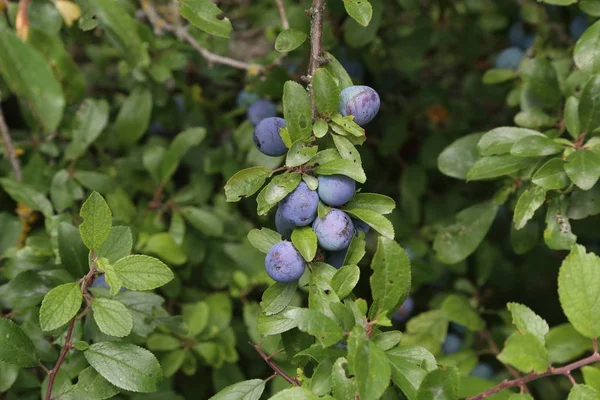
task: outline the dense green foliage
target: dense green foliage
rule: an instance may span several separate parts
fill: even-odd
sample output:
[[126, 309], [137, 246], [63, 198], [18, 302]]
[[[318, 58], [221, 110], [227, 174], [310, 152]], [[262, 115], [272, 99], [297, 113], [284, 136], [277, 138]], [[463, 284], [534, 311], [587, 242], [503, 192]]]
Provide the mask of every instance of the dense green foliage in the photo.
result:
[[[600, 183], [600, 0], [495, 1], [491, 0], [179, 0], [22, 0], [0, 3], [0, 127], [4, 156], [0, 163], [0, 399], [322, 399], [451, 400], [458, 399], [561, 400], [600, 399], [600, 356], [596, 339], [600, 336]], [[358, 224], [346, 254], [335, 264], [328, 250], [344, 247], [326, 242], [329, 227], [296, 223], [287, 227], [299, 280], [273, 282], [265, 268], [265, 254], [287, 235], [275, 227], [276, 210], [299, 185], [313, 191], [330, 176], [344, 175], [356, 182], [356, 194], [345, 192], [343, 201], [319, 192], [317, 221], [331, 214], [330, 203]], [[355, 118], [339, 114], [355, 84], [375, 88], [382, 106]], [[263, 117], [284, 117], [264, 138], [262, 153], [254, 144], [253, 131]]]

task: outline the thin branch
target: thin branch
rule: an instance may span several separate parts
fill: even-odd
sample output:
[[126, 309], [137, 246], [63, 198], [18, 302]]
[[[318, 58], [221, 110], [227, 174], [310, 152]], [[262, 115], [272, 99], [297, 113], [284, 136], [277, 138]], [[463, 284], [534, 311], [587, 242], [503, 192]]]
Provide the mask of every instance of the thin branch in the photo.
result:
[[[321, 64], [322, 46], [323, 16], [325, 5], [325, 0], [313, 0], [313, 4], [309, 11], [311, 18], [311, 29], [310, 33], [311, 51], [309, 63], [308, 76], [307, 78], [311, 81], [316, 71]], [[313, 119], [317, 117], [317, 113], [313, 91], [311, 89], [311, 95], [310, 93]]]
[[213, 53], [201, 46], [195, 38], [189, 33], [185, 27], [178, 27], [169, 23], [162, 18], [150, 0], [140, 0], [141, 6], [149, 21], [153, 27], [156, 34], [160, 35], [164, 31], [171, 32], [192, 46], [210, 65], [217, 64], [227, 65], [237, 69], [246, 70], [255, 70], [259, 73], [264, 67], [254, 64], [248, 63]]
[[49, 377], [48, 384], [45, 397], [45, 400], [51, 400], [52, 391], [55, 379], [58, 372], [68, 352], [72, 348], [72, 344], [71, 339], [73, 331], [77, 316], [76, 316], [71, 319], [65, 340], [65, 344], [62, 349], [57, 362], [52, 370], [49, 371]]
[[285, 30], [290, 29], [290, 25], [289, 22], [283, 1], [284, 0], [275, 0], [276, 3], [278, 8], [282, 25]]
[[300, 386], [300, 385], [297, 379], [291, 377], [276, 364], [271, 358], [273, 355], [269, 356], [258, 346], [250, 342], [248, 343], [258, 352], [261, 357], [274, 372], [275, 375], [279, 375], [289, 383], [295, 386]]
[[20, 163], [15, 151], [9, 131], [8, 127], [5, 121], [1, 108], [0, 109], [0, 133], [9, 159], [14, 173], [15, 174], [15, 178], [18, 182], [22, 182], [22, 175]]
[[28, 37], [29, 27], [28, 11], [28, 7], [31, 1], [32, 0], [20, 0], [17, 13], [15, 22], [17, 34], [21, 40], [26, 41]]
[[[500, 353], [499, 349], [491, 336], [490, 332], [488, 330], [484, 330], [480, 332], [480, 336], [486, 341], [493, 355], [497, 357]], [[509, 372], [514, 379], [520, 379], [521, 375], [516, 369], [506, 364], [501, 362], [502, 364]], [[530, 393], [524, 382], [523, 384], [519, 385], [523, 392]]]
[[48, 370], [46, 366], [40, 361], [38, 366], [47, 374], [50, 375], [50, 370]]
[[466, 400], [482, 400], [504, 389], [515, 387], [522, 387], [525, 383], [544, 377], [556, 375], [563, 375], [569, 377], [572, 371], [593, 363], [600, 362], [600, 354], [594, 351], [594, 354], [586, 358], [580, 360], [559, 368], [555, 368], [551, 367], [543, 373], [539, 374], [535, 372], [529, 374], [518, 379], [510, 380], [506, 380], [500, 384], [476, 396], [467, 398]]

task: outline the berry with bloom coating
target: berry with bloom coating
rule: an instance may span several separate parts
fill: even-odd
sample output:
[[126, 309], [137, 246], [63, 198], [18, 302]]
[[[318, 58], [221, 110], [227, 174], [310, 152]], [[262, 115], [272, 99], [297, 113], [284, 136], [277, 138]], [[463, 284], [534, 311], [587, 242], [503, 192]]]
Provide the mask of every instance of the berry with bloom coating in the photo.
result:
[[392, 318], [392, 320], [400, 322], [404, 322], [405, 321], [409, 318], [412, 313], [414, 309], [414, 300], [410, 295], [399, 308]]
[[265, 118], [274, 117], [277, 115], [276, 105], [272, 102], [267, 100], [260, 100], [250, 105], [247, 111], [247, 116], [250, 121], [253, 125], [256, 125]]
[[517, 69], [519, 66], [524, 56], [524, 52], [520, 48], [516, 47], [509, 47], [501, 52], [497, 57], [495, 61], [495, 67], [505, 69]]
[[[106, 279], [105, 274], [101, 274], [96, 277], [93, 282], [91, 286], [92, 287], [99, 288], [103, 288], [110, 289], [110, 287], [106, 281]], [[120, 292], [127, 290], [125, 287], [121, 287]]]
[[329, 213], [323, 218], [316, 218], [313, 224], [313, 229], [317, 237], [319, 246], [325, 250], [334, 251], [338, 251], [348, 247], [354, 234], [354, 226], [350, 217], [343, 211], [336, 209], [331, 209]]
[[352, 115], [354, 118], [354, 122], [362, 126], [373, 120], [379, 111], [380, 103], [380, 98], [377, 92], [373, 89], [367, 86], [351, 86], [342, 90], [340, 94], [341, 101], [340, 102], [339, 112], [344, 116]]
[[254, 143], [257, 149], [264, 154], [271, 156], [280, 156], [286, 154], [288, 150], [283, 141], [280, 135], [280, 129], [287, 123], [284, 119], [277, 117], [268, 117], [259, 122], [254, 131], [253, 138]]
[[330, 175], [328, 176], [322, 175], [318, 177], [318, 193], [321, 200], [326, 204], [332, 206], [341, 206], [347, 203], [354, 195], [356, 187], [356, 183], [353, 179], [343, 175]]
[[247, 90], [242, 90], [238, 95], [236, 99], [236, 103], [238, 107], [246, 107], [250, 106], [260, 100], [258, 94], [246, 91]]
[[272, 246], [268, 252], [265, 261], [266, 270], [269, 276], [276, 281], [286, 283], [298, 280], [303, 274], [305, 266], [305, 262], [301, 255], [294, 247], [291, 242], [281, 241]]
[[296, 226], [306, 226], [313, 222], [317, 215], [317, 211], [319, 199], [317, 192], [310, 189], [303, 180], [297, 187], [280, 202], [279, 207], [282, 217]]
[[341, 268], [344, 264], [344, 261], [348, 251], [348, 248], [337, 251], [332, 251], [326, 252], [326, 262], [337, 269]]
[[588, 21], [585, 15], [580, 14], [574, 18], [571, 22], [569, 26], [569, 30], [570, 34], [573, 39], [578, 40], [588, 28]]
[[294, 229], [294, 224], [287, 220], [281, 215], [281, 211], [279, 207], [278, 208], [275, 215], [275, 224], [277, 232], [281, 234], [283, 238], [289, 240]]
[[352, 220], [356, 231], [361, 231], [365, 233], [366, 235], [370, 230], [370, 226], [364, 222], [360, 220], [356, 219], [353, 218]]
[[448, 334], [443, 344], [443, 349], [444, 353], [448, 354], [452, 354], [455, 353], [459, 351], [462, 343], [461, 338], [456, 335], [452, 334]]
[[471, 375], [474, 376], [484, 379], [492, 379], [495, 375], [493, 370], [491, 366], [486, 363], [478, 363], [473, 369], [471, 372]]

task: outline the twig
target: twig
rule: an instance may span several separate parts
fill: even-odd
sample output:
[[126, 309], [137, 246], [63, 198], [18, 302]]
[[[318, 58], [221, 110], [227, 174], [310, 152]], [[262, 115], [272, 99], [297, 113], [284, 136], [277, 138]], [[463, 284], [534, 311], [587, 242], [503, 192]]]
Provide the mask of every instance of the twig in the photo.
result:
[[55, 379], [58, 372], [68, 352], [72, 347], [71, 337], [72, 337], [73, 330], [77, 317], [77, 315], [71, 319], [65, 340], [65, 344], [60, 353], [58, 360], [53, 369], [48, 371], [49, 377], [48, 384], [45, 397], [45, 400], [51, 400], [52, 391]]
[[[325, 4], [325, 0], [313, 0], [313, 4], [309, 11], [311, 18], [311, 29], [310, 34], [311, 50], [308, 73], [308, 78], [311, 82], [316, 71], [319, 67], [321, 63], [323, 20], [323, 15]], [[310, 94], [313, 120], [317, 116], [317, 112], [315, 104], [314, 94], [311, 89], [311, 96]]]
[[5, 121], [1, 108], [0, 109], [0, 133], [2, 137], [3, 142], [15, 176], [15, 178], [18, 182], [22, 182], [22, 175], [20, 163], [15, 151], [9, 131], [8, 127]]
[[50, 375], [50, 370], [48, 370], [46, 366], [40, 361], [39, 363], [39, 367], [45, 372], [46, 372], [46, 374]]
[[259, 73], [264, 67], [254, 64], [248, 63], [213, 53], [201, 46], [195, 38], [188, 32], [186, 28], [174, 26], [163, 19], [159, 14], [150, 0], [140, 0], [141, 6], [149, 21], [153, 27], [156, 34], [160, 34], [164, 31], [170, 32], [189, 43], [210, 65], [217, 64], [227, 65], [242, 70], [255, 70]]
[[[586, 358], [580, 360], [559, 368], [550, 367], [544, 372], [540, 374], [534, 372], [520, 378], [512, 380], [506, 380], [500, 384], [476, 396], [467, 398], [466, 400], [479, 400], [484, 399], [504, 389], [515, 387], [522, 387], [525, 383], [544, 377], [556, 375], [563, 375], [569, 378], [572, 371], [593, 363], [600, 362], [600, 355], [598, 352], [594, 352], [594, 354]], [[572, 383], [575, 380], [571, 380]]]
[[28, 37], [29, 26], [28, 11], [28, 7], [31, 1], [32, 0], [20, 0], [19, 3], [16, 19], [15, 24], [16, 22], [16, 28], [17, 34], [21, 40], [26, 41]]
[[284, 0], [275, 0], [276, 3], [278, 8], [282, 25], [285, 30], [290, 29], [289, 21], [287, 17], [287, 15], [283, 1]]
[[[488, 330], [484, 330], [480, 332], [480, 336], [486, 341], [493, 355], [497, 357], [500, 353], [499, 349], [491, 336], [490, 332]], [[501, 362], [502, 364], [509, 372], [514, 379], [520, 379], [521, 375], [516, 369], [511, 366]], [[522, 385], [519, 385], [523, 392], [530, 393], [524, 382]]]
[[256, 345], [251, 342], [248, 343], [258, 352], [261, 357], [273, 370], [275, 375], [279, 375], [289, 383], [295, 386], [300, 386], [300, 385], [297, 379], [291, 377], [276, 364], [271, 358], [273, 356], [268, 356], [260, 347]]

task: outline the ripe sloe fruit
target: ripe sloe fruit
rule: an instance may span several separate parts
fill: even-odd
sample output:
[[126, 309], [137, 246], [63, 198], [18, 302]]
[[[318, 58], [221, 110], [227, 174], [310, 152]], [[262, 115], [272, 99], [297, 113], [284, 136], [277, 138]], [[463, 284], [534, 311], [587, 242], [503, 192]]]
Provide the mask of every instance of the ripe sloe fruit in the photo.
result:
[[322, 175], [318, 177], [318, 193], [321, 200], [326, 204], [332, 206], [341, 206], [347, 203], [354, 195], [356, 187], [356, 183], [353, 179], [343, 175], [332, 175], [328, 176]]
[[414, 300], [410, 295], [405, 301], [399, 308], [392, 318], [392, 320], [399, 322], [403, 322], [405, 321], [409, 318], [412, 313], [414, 309]]
[[[105, 274], [101, 274], [96, 277], [93, 282], [91, 286], [92, 287], [99, 288], [103, 288], [110, 289], [110, 287], [106, 281], [106, 279]], [[127, 290], [124, 286], [120, 290], [120, 292]]]
[[485, 363], [478, 363], [473, 369], [471, 372], [471, 375], [474, 376], [484, 379], [490, 379], [494, 377], [494, 372], [492, 368], [489, 364]]
[[366, 235], [370, 230], [370, 226], [364, 222], [360, 220], [356, 219], [353, 218], [352, 220], [356, 231], [361, 231], [365, 233]]
[[253, 125], [256, 125], [265, 118], [274, 117], [277, 115], [276, 106], [273, 102], [266, 100], [260, 100], [250, 105], [247, 111], [247, 116], [250, 121]]
[[348, 247], [354, 234], [354, 227], [351, 218], [343, 211], [336, 209], [331, 209], [329, 213], [323, 218], [316, 218], [313, 224], [313, 229], [317, 237], [320, 247], [326, 250], [333, 251], [338, 251]]
[[281, 234], [283, 238], [289, 240], [294, 229], [294, 224], [287, 220], [281, 215], [281, 211], [279, 207], [278, 208], [275, 215], [275, 224], [277, 232]]
[[340, 94], [341, 101], [340, 102], [339, 112], [344, 116], [352, 115], [356, 123], [362, 126], [374, 119], [378, 112], [380, 107], [380, 98], [377, 92], [373, 89], [367, 86], [362, 86], [351, 86], [342, 90]]
[[305, 264], [304, 260], [298, 251], [294, 247], [291, 242], [285, 241], [281, 241], [272, 246], [268, 252], [265, 261], [266, 270], [269, 276], [276, 281], [286, 283], [298, 280], [304, 272]]
[[448, 334], [443, 344], [443, 349], [444, 353], [448, 354], [452, 354], [458, 352], [460, 349], [462, 342], [460, 337], [454, 334]]
[[580, 14], [574, 18], [571, 22], [569, 26], [569, 33], [573, 39], [578, 40], [583, 34], [586, 30], [588, 26], [588, 21], [585, 15]]
[[317, 210], [319, 199], [317, 192], [310, 189], [303, 180], [297, 187], [280, 202], [279, 207], [282, 217], [291, 223], [296, 226], [306, 226], [313, 222], [317, 215]]
[[283, 141], [280, 135], [280, 129], [287, 123], [284, 119], [277, 117], [268, 117], [259, 122], [254, 131], [253, 138], [254, 143], [258, 150], [264, 154], [271, 156], [280, 156], [286, 154], [288, 150]]
[[242, 90], [238, 95], [236, 99], [236, 103], [238, 107], [246, 107], [250, 106], [260, 100], [258, 94], [246, 91], [247, 90]]
[[346, 255], [348, 251], [348, 248], [337, 251], [330, 251], [326, 253], [326, 262], [337, 269], [341, 268], [344, 264], [344, 262]]
[[510, 47], [500, 52], [495, 61], [495, 68], [513, 69], [517, 69], [519, 66], [524, 56], [524, 52], [520, 48], [516, 47]]
[[512, 25], [509, 31], [509, 41], [512, 46], [515, 46], [525, 50], [526, 49], [530, 48], [535, 40], [535, 34], [529, 33], [526, 32], [523, 22], [518, 21]]

